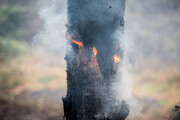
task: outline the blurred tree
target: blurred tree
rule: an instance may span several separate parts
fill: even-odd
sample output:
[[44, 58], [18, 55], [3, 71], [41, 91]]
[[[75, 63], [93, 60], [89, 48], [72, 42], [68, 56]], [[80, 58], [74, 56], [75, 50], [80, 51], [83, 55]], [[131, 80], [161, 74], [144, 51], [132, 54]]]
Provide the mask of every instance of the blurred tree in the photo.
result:
[[28, 0], [1, 0], [0, 3], [0, 36], [2, 37], [6, 37], [15, 39], [23, 41], [30, 43], [33, 37], [37, 32], [40, 27], [40, 20], [38, 17], [36, 9], [36, 1]]
[[15, 5], [14, 6], [10, 5], [4, 5], [0, 7], [0, 29], [1, 27], [0, 32], [0, 36], [5, 37], [17, 37], [18, 34], [17, 34], [19, 27], [25, 22], [21, 20], [25, 19], [24, 18], [24, 16], [27, 11], [27, 9], [21, 6]]

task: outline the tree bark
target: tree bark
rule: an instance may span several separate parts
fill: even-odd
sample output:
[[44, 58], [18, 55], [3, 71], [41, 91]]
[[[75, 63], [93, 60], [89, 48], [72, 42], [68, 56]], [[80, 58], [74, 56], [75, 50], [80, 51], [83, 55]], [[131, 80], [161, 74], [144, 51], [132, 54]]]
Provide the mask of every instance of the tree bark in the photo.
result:
[[[63, 98], [64, 109], [64, 113], [67, 120], [124, 120], [129, 113], [129, 108], [127, 104], [123, 101], [119, 101], [115, 99], [111, 93], [110, 87], [113, 82], [117, 72], [117, 67], [121, 65], [123, 58], [123, 54], [124, 52], [120, 45], [119, 41], [114, 36], [115, 32], [119, 30], [123, 33], [124, 26], [124, 22], [125, 0], [68, 0], [68, 11], [67, 38], [67, 42], [68, 46], [66, 55], [65, 59], [67, 63], [67, 93], [66, 98]], [[115, 63], [115, 54], [117, 56], [117, 60]], [[119, 105], [115, 105], [116, 102]]]

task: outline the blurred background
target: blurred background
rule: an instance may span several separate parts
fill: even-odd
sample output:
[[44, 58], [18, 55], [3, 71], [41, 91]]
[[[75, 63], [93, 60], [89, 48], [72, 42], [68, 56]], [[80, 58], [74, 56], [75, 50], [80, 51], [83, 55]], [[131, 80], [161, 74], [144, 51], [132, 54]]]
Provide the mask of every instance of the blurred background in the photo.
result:
[[[62, 96], [66, 96], [66, 65], [64, 58], [66, 46], [65, 33], [66, 32], [65, 25], [67, 20], [66, 9], [66, 0], [41, 0], [37, 1], [31, 0], [0, 0], [0, 120], [59, 120], [63, 119]], [[179, 104], [180, 100], [180, 15], [180, 0], [163, 0], [159, 1], [155, 0], [126, 0], [125, 27], [125, 33], [128, 38], [128, 42], [132, 48], [129, 53], [129, 60], [132, 67], [130, 74], [133, 79], [132, 83], [133, 87], [132, 93], [142, 108], [141, 112], [139, 114], [128, 117], [129, 120], [155, 120], [172, 119], [179, 113], [175, 111], [174, 106]]]

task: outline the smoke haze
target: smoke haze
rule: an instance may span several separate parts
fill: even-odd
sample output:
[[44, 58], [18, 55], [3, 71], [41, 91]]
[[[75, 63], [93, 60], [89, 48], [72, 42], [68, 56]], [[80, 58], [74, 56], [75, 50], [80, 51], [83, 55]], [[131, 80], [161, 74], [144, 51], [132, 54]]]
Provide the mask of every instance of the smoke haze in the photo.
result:
[[[167, 30], [175, 28], [178, 32], [179, 28], [175, 27], [177, 20], [174, 16], [180, 12], [173, 12], [173, 9], [177, 9], [178, 5], [173, 2], [168, 2], [167, 0], [163, 2], [151, 1], [152, 2], [143, 2], [142, 0], [137, 0], [138, 4], [134, 6], [134, 2], [128, 1], [126, 2], [125, 23], [125, 30], [123, 38], [120, 45], [122, 45], [125, 50], [125, 54], [123, 62], [123, 69], [121, 69], [122, 73], [122, 80], [118, 79], [119, 78], [117, 75], [117, 82], [113, 83], [112, 89], [117, 99], [122, 100], [126, 100], [130, 106], [132, 111], [129, 113], [134, 115], [141, 111], [141, 106], [139, 102], [134, 98], [132, 94], [133, 82], [133, 77], [130, 72], [140, 62], [144, 59], [151, 59], [153, 55], [157, 60], [164, 61], [169, 61], [174, 64], [178, 63], [179, 58], [178, 54], [179, 50], [178, 47], [172, 47], [172, 44], [178, 43], [178, 38], [180, 37], [175, 36], [173, 32], [170, 32]], [[40, 0], [38, 5], [39, 9], [39, 15], [43, 22], [43, 26], [40, 33], [34, 37], [35, 44], [40, 41], [43, 43], [44, 47], [53, 50], [57, 51], [64, 54], [65, 53], [66, 45], [65, 33], [66, 29], [65, 25], [67, 22], [67, 7], [66, 2], [68, 1], [62, 0], [54, 0], [50, 1], [46, 0]], [[117, 33], [116, 36], [119, 40], [120, 33]], [[164, 14], [171, 16], [168, 19]], [[159, 26], [154, 26], [158, 23], [155, 22], [158, 22]], [[152, 4], [148, 7], [148, 3]], [[166, 25], [170, 26], [166, 29]], [[162, 49], [158, 46], [162, 45]], [[169, 44], [170, 40], [172, 41], [171, 44]]]
[[66, 0], [50, 0], [52, 1], [46, 0], [39, 0], [38, 3], [38, 12], [39, 16], [42, 21], [42, 28], [39, 34], [38, 34], [34, 37], [33, 42], [34, 45], [39, 44], [39, 43], [43, 45], [44, 48], [49, 50], [56, 51], [59, 53], [63, 54], [65, 53], [66, 43], [65, 37], [66, 29], [65, 25], [67, 22], [67, 7]]
[[[40, 18], [41, 18], [43, 25], [42, 24], [42, 29], [39, 34], [37, 34], [34, 38], [34, 43], [35, 45], [39, 43], [41, 43], [45, 49], [59, 52], [61, 54], [65, 54], [66, 46], [66, 42], [65, 35], [66, 29], [65, 25], [68, 21], [67, 20], [67, 1], [63, 0], [54, 0], [50, 1], [46, 0], [39, 0], [38, 3], [38, 13]], [[132, 92], [132, 81], [133, 79], [129, 72], [132, 66], [129, 59], [133, 57], [133, 58], [132, 62], [134, 63], [136, 59], [136, 57], [134, 57], [137, 53], [135, 53], [135, 48], [134, 50], [133, 41], [130, 32], [128, 33], [127, 29], [124, 34], [124, 35], [120, 32], [117, 31], [114, 38], [120, 41], [120, 46], [124, 49], [125, 53], [123, 63], [123, 67], [119, 71], [119, 75], [117, 74], [116, 78], [116, 82], [113, 84], [112, 89], [112, 93], [115, 97], [117, 99], [120, 101], [126, 100], [129, 105], [130, 105], [131, 113], [132, 114], [134, 115], [140, 112], [140, 108], [137, 103], [138, 103], [136, 99], [133, 97]], [[113, 6], [113, 10], [114, 14], [117, 14], [117, 10], [118, 12], [120, 5], [118, 8], [117, 4], [111, 4], [114, 2], [109, 2], [107, 1], [109, 5]], [[98, 21], [102, 23], [104, 23], [105, 18], [99, 18]], [[123, 13], [118, 14], [122, 16], [123, 16]], [[92, 9], [94, 8], [90, 8], [88, 9]], [[139, 110], [136, 109], [139, 108]]]

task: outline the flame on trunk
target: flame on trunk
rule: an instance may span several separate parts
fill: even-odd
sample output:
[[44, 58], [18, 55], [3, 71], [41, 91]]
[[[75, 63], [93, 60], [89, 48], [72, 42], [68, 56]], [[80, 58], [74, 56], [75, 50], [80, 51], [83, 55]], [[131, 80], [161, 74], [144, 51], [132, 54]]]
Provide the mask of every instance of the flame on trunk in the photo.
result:
[[99, 67], [96, 56], [97, 54], [97, 50], [94, 46], [93, 48], [93, 52], [91, 60], [90, 65], [93, 69], [95, 73], [96, 73], [100, 76], [98, 77], [101, 77], [101, 73]]
[[78, 63], [77, 67], [81, 67], [79, 66], [87, 64], [87, 60], [86, 59], [83, 55], [83, 43], [78, 41], [75, 41], [73, 38], [74, 37], [76, 37], [72, 35], [71, 37], [72, 39], [72, 42], [78, 45], [79, 47], [79, 52], [78, 59]]
[[114, 61], [116, 64], [120, 62], [120, 58], [116, 55], [118, 54], [115, 54], [114, 59]]
[[93, 52], [96, 57], [97, 54], [97, 50], [94, 46], [93, 48]]
[[73, 40], [71, 41], [81, 47], [83, 47], [83, 43], [78, 41]]

